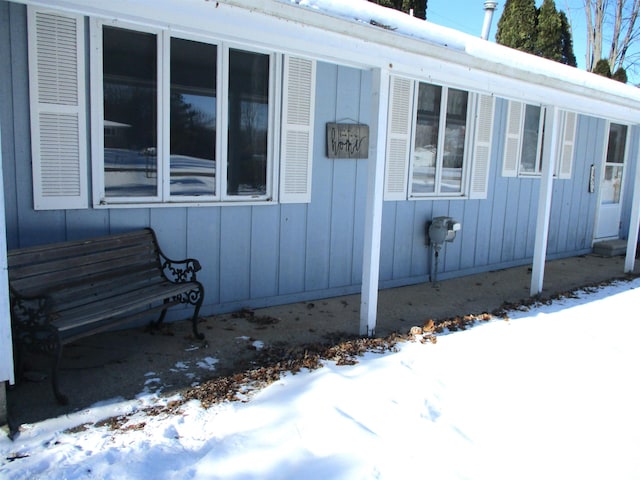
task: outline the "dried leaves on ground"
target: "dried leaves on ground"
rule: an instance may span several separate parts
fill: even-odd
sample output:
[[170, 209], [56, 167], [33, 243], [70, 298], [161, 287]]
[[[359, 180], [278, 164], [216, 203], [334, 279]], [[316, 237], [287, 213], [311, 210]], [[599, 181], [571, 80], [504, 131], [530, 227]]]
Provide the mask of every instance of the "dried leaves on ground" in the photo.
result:
[[[146, 415], [178, 414], [183, 404], [191, 400], [198, 400], [204, 408], [226, 401], [247, 401], [253, 393], [280, 379], [284, 374], [317, 369], [323, 366], [323, 362], [331, 361], [339, 365], [352, 365], [358, 363], [358, 358], [367, 352], [383, 353], [389, 351], [395, 351], [399, 342], [419, 340], [423, 343], [436, 343], [437, 335], [469, 328], [480, 322], [485, 322], [495, 318], [509, 319], [508, 311], [526, 311], [535, 306], [546, 304], [561, 298], [573, 298], [577, 296], [576, 291], [558, 293], [548, 298], [537, 297], [524, 299], [518, 302], [506, 302], [490, 313], [471, 314], [436, 320], [428, 318], [422, 326], [413, 326], [407, 334], [394, 333], [384, 337], [362, 337], [339, 333], [328, 334], [323, 341], [311, 344], [295, 345], [283, 343], [271, 345], [257, 351], [250, 367], [236, 373], [211, 379], [184, 391], [179, 399], [170, 401], [167, 405], [149, 407], [143, 411]], [[95, 426], [106, 426], [114, 430], [144, 429], [145, 422], [130, 424], [126, 415], [99, 421]], [[256, 316], [251, 309], [243, 309], [236, 315], [261, 324], [276, 323], [277, 319]], [[612, 281], [582, 287], [578, 290], [590, 292]], [[82, 424], [78, 429], [88, 428], [88, 424]]]

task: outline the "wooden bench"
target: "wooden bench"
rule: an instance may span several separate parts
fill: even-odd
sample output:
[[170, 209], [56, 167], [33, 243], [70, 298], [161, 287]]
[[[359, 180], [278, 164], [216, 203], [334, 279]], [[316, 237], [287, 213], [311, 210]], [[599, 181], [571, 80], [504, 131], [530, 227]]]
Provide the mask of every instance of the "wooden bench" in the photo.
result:
[[126, 322], [140, 321], [150, 314], [160, 312], [160, 317], [151, 323], [156, 326], [164, 320], [168, 307], [179, 304], [190, 304], [195, 307], [191, 320], [194, 335], [201, 340], [205, 337], [197, 329], [198, 316], [205, 291], [195, 275], [202, 268], [196, 259], [177, 261], [169, 259], [159, 248], [155, 233], [150, 228], [131, 232], [82, 240], [19, 249], [8, 252], [8, 267], [13, 335], [17, 353], [16, 364], [20, 376], [22, 368], [21, 352], [25, 349], [46, 354], [53, 358], [51, 376], [53, 390], [58, 402], [64, 404], [69, 401], [59, 390], [58, 373], [63, 344], [106, 330]]

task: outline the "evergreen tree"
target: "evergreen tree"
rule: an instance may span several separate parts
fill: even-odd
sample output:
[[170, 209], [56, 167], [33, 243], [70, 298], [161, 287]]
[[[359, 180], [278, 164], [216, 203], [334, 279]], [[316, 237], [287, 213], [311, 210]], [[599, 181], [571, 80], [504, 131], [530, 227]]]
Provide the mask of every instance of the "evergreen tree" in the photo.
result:
[[505, 4], [504, 9], [497, 26], [496, 39], [497, 43], [530, 53], [536, 53], [536, 9], [534, 0], [507, 0]]
[[563, 61], [563, 53], [562, 49], [563, 45], [562, 36], [562, 20], [556, 8], [554, 0], [544, 0], [538, 12], [537, 30], [535, 54], [539, 56], [559, 62]]
[[565, 13], [557, 10], [554, 0], [544, 0], [539, 10], [535, 8], [535, 0], [507, 0], [501, 17], [498, 23], [496, 38], [497, 43], [575, 67], [577, 63], [573, 50], [573, 45], [570, 26]]
[[610, 65], [608, 60], [603, 58], [603, 59], [598, 60], [593, 70], [593, 73], [610, 78], [612, 77]]
[[577, 61], [574, 53], [573, 46], [571, 27], [569, 23], [568, 19], [564, 11], [560, 11], [559, 14], [561, 19], [562, 45], [562, 58], [561, 62], [565, 64], [570, 66], [577, 67]]
[[623, 67], [619, 67], [613, 74], [611, 77], [613, 79], [623, 83], [627, 83], [628, 79], [626, 71]]

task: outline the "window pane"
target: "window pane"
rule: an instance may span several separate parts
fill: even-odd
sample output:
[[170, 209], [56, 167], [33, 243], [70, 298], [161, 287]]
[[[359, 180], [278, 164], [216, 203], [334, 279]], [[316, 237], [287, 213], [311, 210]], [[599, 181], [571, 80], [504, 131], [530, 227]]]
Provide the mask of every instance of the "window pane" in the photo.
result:
[[464, 156], [468, 100], [468, 92], [449, 88], [448, 93], [446, 121], [445, 139], [443, 157], [443, 164], [441, 184], [441, 192], [462, 192], [462, 176]]
[[237, 50], [229, 50], [228, 147], [227, 195], [266, 195], [268, 118], [269, 110], [269, 56]]
[[103, 33], [104, 135], [104, 167], [105, 195], [110, 197], [131, 196], [157, 196], [157, 48], [156, 35], [104, 26]]
[[537, 161], [538, 157], [538, 140], [540, 120], [541, 110], [540, 106], [526, 105], [522, 149], [520, 169], [520, 173], [540, 173], [539, 165]]
[[602, 185], [602, 195], [601, 204], [615, 204], [620, 202], [620, 196], [623, 167], [621, 166], [606, 166], [604, 179]]
[[412, 193], [433, 193], [435, 189], [435, 180], [438, 140], [438, 134], [441, 105], [442, 87], [421, 83], [419, 84], [413, 165], [412, 188]]
[[607, 163], [624, 163], [624, 158], [627, 134], [627, 126], [625, 125], [616, 124], [612, 123], [610, 126], [607, 155]]
[[170, 106], [170, 195], [215, 195], [216, 83], [216, 46], [172, 37], [170, 69], [171, 81]]

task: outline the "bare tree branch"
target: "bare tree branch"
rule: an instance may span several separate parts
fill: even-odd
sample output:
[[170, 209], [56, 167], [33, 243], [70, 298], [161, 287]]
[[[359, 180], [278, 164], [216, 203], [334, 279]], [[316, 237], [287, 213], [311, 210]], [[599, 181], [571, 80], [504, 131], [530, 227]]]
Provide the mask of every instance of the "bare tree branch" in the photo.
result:
[[636, 26], [640, 10], [640, 0], [633, 0], [631, 11], [627, 23], [626, 33], [624, 38], [620, 44], [619, 51], [614, 60], [611, 64], [613, 68], [614, 64], [616, 69], [624, 66], [626, 55], [630, 46], [634, 40], [638, 38], [639, 32]]
[[637, 42], [640, 35], [638, 23], [638, 18], [640, 14], [640, 0], [583, 0], [587, 28], [586, 57], [586, 67], [587, 71], [593, 71], [597, 62], [604, 57], [603, 41], [609, 42], [607, 56], [612, 73], [621, 67], [626, 67], [636, 63], [635, 54], [631, 63], [629, 53], [631, 47]]

